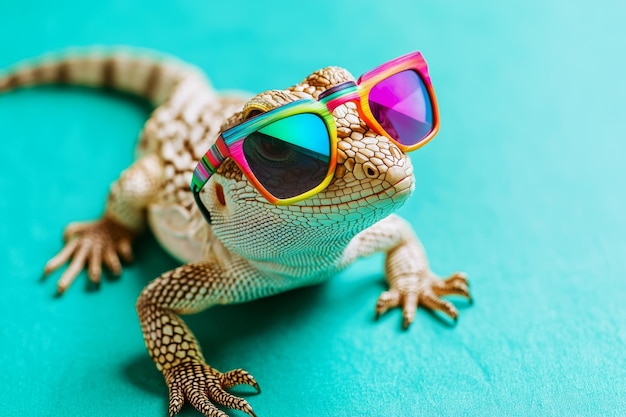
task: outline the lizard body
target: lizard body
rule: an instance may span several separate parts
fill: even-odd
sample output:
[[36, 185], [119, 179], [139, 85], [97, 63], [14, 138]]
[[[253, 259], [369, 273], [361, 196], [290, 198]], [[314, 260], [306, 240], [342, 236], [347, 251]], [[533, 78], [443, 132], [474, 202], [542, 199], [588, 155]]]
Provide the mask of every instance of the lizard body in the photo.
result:
[[333, 110], [338, 140], [337, 168], [329, 186], [318, 194], [290, 205], [272, 205], [252, 186], [233, 161], [227, 160], [210, 180], [200, 197], [211, 214], [212, 224], [205, 223], [189, 189], [193, 168], [221, 131], [258, 114], [302, 98], [315, 98], [334, 85], [355, 80], [348, 71], [335, 67], [322, 68], [287, 90], [271, 90], [250, 98], [216, 93], [198, 69], [173, 59], [139, 51], [114, 50], [110, 51], [74, 53], [22, 66], [0, 76], [0, 92], [24, 86], [48, 83], [73, 84], [112, 88], [146, 97], [156, 108], [139, 136], [136, 160], [111, 186], [103, 217], [98, 221], [70, 224], [65, 231], [66, 246], [46, 264], [45, 272], [50, 272], [69, 262], [57, 285], [63, 293], [85, 266], [90, 279], [98, 284], [103, 264], [117, 274], [121, 271], [121, 259], [132, 258], [131, 241], [148, 225], [162, 246], [185, 264], [154, 279], [141, 293], [136, 305], [148, 351], [170, 389], [169, 414], [176, 415], [186, 400], [207, 416], [227, 416], [213, 404], [218, 404], [254, 414], [248, 402], [227, 392], [233, 385], [246, 384], [259, 388], [252, 375], [240, 369], [222, 373], [207, 365], [195, 338], [178, 315], [198, 312], [213, 305], [243, 302], [301, 286], [321, 283], [357, 259], [378, 252], [386, 252], [385, 270], [390, 289], [382, 293], [376, 305], [377, 316], [394, 307], [402, 307], [405, 327], [412, 323], [418, 304], [457, 317], [455, 306], [440, 297], [453, 293], [469, 297], [466, 276], [458, 272], [443, 280], [430, 271], [424, 251], [408, 223], [392, 213], [410, 197], [415, 185], [411, 160], [386, 137], [376, 133], [361, 120], [354, 103], [348, 102]]

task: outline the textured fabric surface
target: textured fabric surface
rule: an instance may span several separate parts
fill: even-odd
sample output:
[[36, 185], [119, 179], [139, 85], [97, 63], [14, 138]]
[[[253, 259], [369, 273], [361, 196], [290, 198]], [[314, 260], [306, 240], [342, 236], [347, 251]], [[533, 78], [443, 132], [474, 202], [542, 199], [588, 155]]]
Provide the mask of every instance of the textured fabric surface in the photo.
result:
[[[479, 1], [475, 2], [355, 1], [273, 2], [154, 2], [142, 0], [130, 2], [7, 2], [0, 13], [0, 69], [20, 60], [73, 45], [126, 44], [152, 48], [179, 56], [205, 69], [218, 88], [258, 91], [289, 86], [321, 66], [342, 65], [357, 75], [391, 58], [419, 48], [428, 61], [441, 108], [442, 132], [430, 144], [412, 155], [417, 179], [416, 193], [400, 213], [411, 222], [424, 243], [435, 271], [444, 275], [459, 269], [469, 273], [475, 305], [456, 300], [461, 316], [457, 326], [421, 310], [411, 330], [402, 332], [400, 311], [393, 311], [375, 323], [372, 310], [383, 286], [381, 256], [360, 262], [328, 283], [242, 305], [217, 308], [186, 319], [203, 345], [208, 362], [223, 371], [242, 366], [257, 378], [264, 393], [247, 397], [259, 416], [623, 415], [626, 410], [626, 220], [626, 156], [624, 4], [617, 1]], [[149, 110], [129, 98], [78, 89], [45, 87], [0, 95], [0, 264], [4, 267], [0, 302], [0, 416], [93, 415], [165, 416], [167, 388], [145, 351], [133, 303], [151, 278], [176, 265], [149, 235], [136, 244], [136, 263], [126, 268], [121, 279], [106, 279], [99, 291], [89, 291], [84, 273], [63, 298], [53, 297], [57, 274], [39, 283], [43, 263], [60, 248], [61, 231], [67, 222], [99, 216], [109, 184], [130, 162], [136, 135]], [[183, 416], [199, 415], [186, 406]]]

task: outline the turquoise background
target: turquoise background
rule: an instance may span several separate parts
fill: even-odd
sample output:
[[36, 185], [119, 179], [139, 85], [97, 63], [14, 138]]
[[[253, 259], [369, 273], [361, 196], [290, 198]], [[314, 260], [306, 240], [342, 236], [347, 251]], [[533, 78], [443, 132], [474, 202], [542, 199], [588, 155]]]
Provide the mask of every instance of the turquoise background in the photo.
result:
[[[0, 13], [0, 69], [24, 59], [73, 45], [128, 44], [172, 53], [205, 69], [218, 88], [258, 91], [289, 86], [321, 66], [344, 65], [356, 75], [399, 55], [419, 48], [426, 55], [441, 107], [442, 131], [431, 144], [412, 155], [417, 179], [416, 193], [400, 213], [412, 223], [427, 248], [434, 270], [444, 275], [459, 269], [469, 272], [476, 304], [455, 300], [462, 316], [455, 328], [437, 316], [421, 310], [409, 332], [402, 331], [400, 311], [392, 311], [375, 323], [372, 310], [383, 285], [381, 255], [358, 263], [326, 284], [242, 305], [217, 308], [188, 318], [212, 365], [222, 370], [244, 367], [259, 379], [263, 394], [247, 397], [259, 416], [351, 416], [622, 415], [626, 413], [626, 189], [626, 33], [622, 1], [355, 1], [267, 2], [254, 1], [192, 2], [119, 1], [103, 2], [4, 1]], [[123, 97], [88, 90], [45, 87], [0, 95], [0, 266], [0, 416], [90, 415], [95, 416], [166, 416], [167, 388], [146, 353], [133, 304], [139, 292], [155, 276], [177, 265], [149, 235], [136, 244], [136, 262], [125, 269], [121, 280], [106, 279], [99, 292], [88, 291], [84, 274], [62, 299], [53, 297], [57, 274], [40, 283], [43, 264], [60, 248], [62, 228], [70, 221], [96, 218], [101, 212], [109, 183], [131, 162], [134, 140], [149, 112], [143, 105]], [[200, 415], [186, 407], [183, 416]]]

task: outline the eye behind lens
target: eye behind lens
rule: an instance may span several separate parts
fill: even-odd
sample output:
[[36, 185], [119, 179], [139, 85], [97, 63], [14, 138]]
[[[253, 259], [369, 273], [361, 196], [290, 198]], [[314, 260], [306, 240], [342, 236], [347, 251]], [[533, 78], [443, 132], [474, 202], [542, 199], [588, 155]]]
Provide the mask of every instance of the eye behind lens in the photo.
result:
[[257, 180], [268, 192], [277, 198], [284, 199], [291, 198], [305, 193], [315, 188], [323, 182], [329, 170], [330, 156], [330, 137], [325, 123], [318, 114], [308, 113], [302, 113], [280, 119], [249, 135], [243, 141], [243, 152], [250, 169]]
[[253, 151], [256, 155], [259, 161], [263, 160], [267, 163], [276, 164], [288, 164], [289, 160], [293, 159], [293, 150], [290, 145], [281, 140], [264, 135], [258, 132], [252, 134], [261, 136], [249, 139], [257, 144], [256, 149]]

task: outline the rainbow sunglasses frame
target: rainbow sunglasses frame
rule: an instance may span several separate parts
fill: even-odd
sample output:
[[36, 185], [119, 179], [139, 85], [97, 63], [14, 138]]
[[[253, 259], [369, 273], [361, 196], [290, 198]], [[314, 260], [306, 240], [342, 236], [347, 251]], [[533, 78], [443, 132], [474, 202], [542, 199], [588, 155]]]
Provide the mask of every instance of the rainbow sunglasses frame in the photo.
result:
[[[191, 189], [197, 204], [210, 224], [210, 216], [199, 197], [200, 191], [225, 160], [230, 157], [252, 184], [268, 202], [278, 205], [288, 205], [309, 198], [325, 189], [332, 180], [336, 168], [337, 154], [337, 131], [332, 112], [339, 106], [348, 102], [356, 102], [359, 115], [374, 131], [385, 136], [404, 152], [416, 150], [430, 141], [439, 131], [439, 113], [436, 97], [428, 71], [427, 65], [421, 53], [416, 51], [390, 61], [364, 74], [355, 82], [350, 81], [339, 84], [321, 93], [317, 99], [301, 99], [276, 108], [256, 116], [221, 133], [214, 144], [199, 161], [194, 171], [191, 183]], [[325, 124], [330, 142], [330, 153], [326, 177], [320, 184], [308, 191], [290, 198], [278, 198], [273, 195], [259, 182], [246, 160], [243, 150], [243, 143], [246, 137], [268, 125], [282, 119], [302, 113], [311, 113], [319, 116]], [[406, 70], [413, 70], [418, 74], [426, 87], [432, 110], [432, 130], [418, 142], [412, 145], [401, 144], [391, 136], [375, 118], [370, 107], [368, 99], [371, 89], [384, 79]]]

